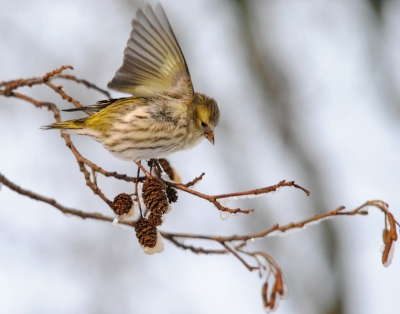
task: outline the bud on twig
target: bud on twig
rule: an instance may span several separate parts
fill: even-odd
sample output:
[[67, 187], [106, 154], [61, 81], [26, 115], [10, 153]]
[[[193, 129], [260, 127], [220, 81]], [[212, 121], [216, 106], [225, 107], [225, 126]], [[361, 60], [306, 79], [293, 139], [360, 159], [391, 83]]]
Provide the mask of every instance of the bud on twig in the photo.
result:
[[176, 189], [173, 187], [168, 185], [168, 186], [166, 190], [167, 197], [170, 204], [173, 203], [177, 202], [178, 198], [178, 195]]

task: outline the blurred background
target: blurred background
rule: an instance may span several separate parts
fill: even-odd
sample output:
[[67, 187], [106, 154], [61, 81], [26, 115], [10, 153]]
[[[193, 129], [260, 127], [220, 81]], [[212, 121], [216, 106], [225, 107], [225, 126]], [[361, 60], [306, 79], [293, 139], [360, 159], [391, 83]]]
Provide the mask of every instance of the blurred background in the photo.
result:
[[[389, 203], [393, 213], [399, 220], [400, 136], [400, 0], [283, 1], [273, 0], [163, 0], [163, 5], [186, 58], [196, 91], [212, 96], [219, 102], [221, 117], [214, 148], [206, 140], [196, 149], [175, 154], [170, 159], [185, 183], [204, 171], [207, 175], [196, 188], [201, 192], [215, 194], [251, 189], [274, 184], [283, 179], [293, 180], [312, 191], [309, 198], [297, 189], [286, 188], [275, 194], [230, 205], [256, 209], [254, 214], [236, 216], [222, 222], [217, 210], [209, 203], [182, 193], [162, 227], [164, 231], [219, 235], [246, 234], [262, 231], [274, 225], [298, 221], [343, 205], [352, 209], [371, 199], [381, 199]], [[164, 253], [151, 256], [144, 255], [132, 230], [106, 223], [65, 216], [52, 207], [21, 196], [3, 186], [0, 191], [0, 313], [263, 313], [261, 294], [262, 281], [232, 256], [204, 256], [181, 250], [166, 241]], [[254, 241], [248, 249], [266, 251], [281, 267], [289, 289], [289, 298], [280, 304], [278, 313], [397, 313], [399, 307], [400, 257], [395, 255], [392, 266], [384, 269], [381, 262], [383, 215], [375, 209], [366, 217], [345, 217], [332, 219], [293, 234]], [[144, 6], [144, 1], [50, 1], [0, 0], [0, 81], [40, 76], [65, 64], [74, 66], [70, 73], [105, 88], [122, 62], [123, 53], [137, 8]], [[53, 121], [52, 114], [19, 100], [1, 97], [0, 102], [0, 173], [24, 188], [55, 199], [65, 206], [110, 215], [110, 210], [87, 187], [74, 159], [57, 132], [43, 132], [38, 128]], [[116, 159], [90, 138], [73, 137], [74, 142], [84, 156], [106, 169], [134, 175], [137, 171], [133, 164]], [[86, 106], [104, 97], [80, 85], [58, 80], [67, 92]], [[43, 85], [18, 90], [39, 100], [55, 102], [62, 109], [72, 106]], [[132, 186], [98, 176], [99, 185], [110, 199], [121, 192], [132, 192]], [[62, 119], [75, 118], [83, 114], [62, 113]], [[208, 246], [207, 242], [193, 241], [195, 245]], [[113, 98], [124, 95], [113, 91]]]

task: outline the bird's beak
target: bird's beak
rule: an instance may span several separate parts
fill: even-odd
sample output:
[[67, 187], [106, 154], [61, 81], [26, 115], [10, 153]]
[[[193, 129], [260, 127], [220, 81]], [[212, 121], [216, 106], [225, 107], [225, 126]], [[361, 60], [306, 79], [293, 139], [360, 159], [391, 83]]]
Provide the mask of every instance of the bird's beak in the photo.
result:
[[214, 133], [211, 131], [207, 132], [205, 132], [204, 135], [214, 146]]

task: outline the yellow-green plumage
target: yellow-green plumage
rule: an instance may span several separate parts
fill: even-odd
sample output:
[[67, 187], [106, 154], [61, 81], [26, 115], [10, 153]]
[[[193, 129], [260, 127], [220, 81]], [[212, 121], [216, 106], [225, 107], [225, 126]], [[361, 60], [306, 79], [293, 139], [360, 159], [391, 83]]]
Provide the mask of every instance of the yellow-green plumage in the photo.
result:
[[136, 19], [132, 22], [133, 28], [124, 56], [124, 63], [108, 86], [120, 91], [131, 93], [135, 96], [125, 98], [100, 101], [97, 105], [74, 109], [67, 111], [86, 110], [98, 111], [94, 114], [85, 118], [55, 123], [46, 127], [46, 129], [60, 129], [74, 134], [90, 136], [99, 142], [108, 150], [116, 156], [123, 159], [137, 161], [142, 159], [159, 158], [165, 157], [177, 151], [194, 147], [205, 137], [214, 143], [214, 131], [219, 121], [219, 110], [216, 101], [202, 94], [194, 93], [189, 73], [182, 53], [162, 8], [158, 5], [155, 12], [148, 6], [145, 14], [139, 9]]

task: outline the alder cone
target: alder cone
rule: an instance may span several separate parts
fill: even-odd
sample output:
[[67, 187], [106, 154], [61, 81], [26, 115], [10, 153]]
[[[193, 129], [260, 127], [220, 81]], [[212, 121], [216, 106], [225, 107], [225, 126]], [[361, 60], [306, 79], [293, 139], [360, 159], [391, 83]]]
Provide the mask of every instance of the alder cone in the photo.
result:
[[136, 236], [141, 246], [149, 248], [152, 248], [156, 246], [157, 240], [157, 229], [155, 225], [151, 224], [149, 220], [145, 218], [140, 219], [136, 224], [135, 230], [136, 232]]
[[166, 185], [161, 179], [154, 177], [147, 177], [143, 185], [142, 193], [142, 197], [145, 205], [150, 211], [158, 215], [162, 215], [166, 213], [169, 209], [169, 205], [167, 196], [166, 191]]
[[128, 194], [124, 193], [120, 193], [115, 197], [113, 202], [112, 204], [112, 208], [115, 214], [119, 216], [129, 213], [133, 205], [133, 203], [132, 199]]
[[162, 225], [163, 222], [162, 215], [159, 215], [154, 213], [150, 213], [150, 214], [148, 218], [148, 219], [150, 223], [151, 224], [155, 226], [159, 226]]
[[[174, 171], [169, 162], [167, 159], [161, 158], [160, 160], [159, 158], [159, 163], [161, 167], [162, 167], [164, 171], [168, 176], [171, 179], [169, 180], [174, 180]], [[161, 174], [158, 173], [160, 177]]]

